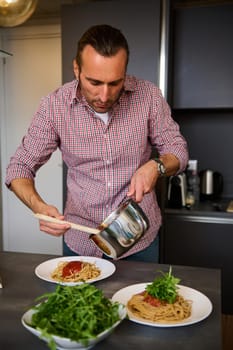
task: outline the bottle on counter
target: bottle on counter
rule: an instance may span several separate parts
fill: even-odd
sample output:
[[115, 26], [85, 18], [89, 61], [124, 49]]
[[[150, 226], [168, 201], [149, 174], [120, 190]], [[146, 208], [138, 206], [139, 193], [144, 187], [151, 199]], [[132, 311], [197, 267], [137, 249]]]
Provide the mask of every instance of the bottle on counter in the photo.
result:
[[196, 203], [199, 202], [200, 192], [200, 182], [199, 177], [197, 164], [197, 160], [189, 160], [188, 167], [186, 171], [187, 177], [187, 188], [186, 205], [188, 206], [192, 206]]

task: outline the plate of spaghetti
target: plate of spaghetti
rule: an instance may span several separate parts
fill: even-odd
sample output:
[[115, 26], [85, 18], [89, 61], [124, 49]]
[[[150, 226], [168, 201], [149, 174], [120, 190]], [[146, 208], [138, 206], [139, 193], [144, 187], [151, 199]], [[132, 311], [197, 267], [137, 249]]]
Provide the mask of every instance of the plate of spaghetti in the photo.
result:
[[63, 256], [65, 257], [56, 258], [48, 260], [44, 262], [37, 266], [35, 270], [35, 274], [41, 279], [50, 282], [65, 285], [71, 285], [69, 286], [78, 285], [84, 283], [92, 283], [106, 278], [110, 276], [114, 273], [116, 268], [114, 264], [107, 260], [95, 257], [85, 256]]
[[212, 311], [212, 304], [208, 298], [202, 293], [192, 288], [181, 285], [176, 285], [175, 289], [176, 291], [176, 295], [173, 302], [168, 302], [164, 300], [160, 300], [152, 296], [148, 292], [148, 286], [152, 286], [153, 282], [144, 283], [134, 284], [121, 289], [113, 295], [112, 300], [122, 303], [126, 306], [129, 319], [134, 322], [141, 324], [157, 327], [173, 327], [190, 325], [201, 321], [209, 316]]

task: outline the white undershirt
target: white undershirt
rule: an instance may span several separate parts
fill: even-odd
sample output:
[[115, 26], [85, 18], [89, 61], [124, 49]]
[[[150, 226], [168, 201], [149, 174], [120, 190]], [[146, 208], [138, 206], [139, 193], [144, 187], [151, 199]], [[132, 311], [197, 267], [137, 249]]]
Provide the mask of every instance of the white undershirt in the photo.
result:
[[104, 113], [99, 113], [95, 112], [95, 115], [99, 118], [106, 124], [107, 124], [109, 116], [109, 113], [108, 112]]

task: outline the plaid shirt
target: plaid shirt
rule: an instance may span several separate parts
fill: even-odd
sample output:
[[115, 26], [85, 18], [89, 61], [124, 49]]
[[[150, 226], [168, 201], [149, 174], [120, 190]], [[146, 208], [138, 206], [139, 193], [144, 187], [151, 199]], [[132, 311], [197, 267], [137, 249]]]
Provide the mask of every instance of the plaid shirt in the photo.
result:
[[[11, 159], [7, 170], [6, 183], [7, 187], [13, 178], [34, 178], [38, 169], [49, 159], [51, 155], [58, 147], [62, 153], [62, 157], [67, 166], [67, 194], [65, 210], [66, 219], [86, 226], [97, 227], [112, 211], [116, 209], [126, 196], [131, 178], [137, 168], [141, 166], [149, 160], [151, 153], [152, 147], [156, 148], [159, 154], [173, 153], [180, 161], [180, 171], [184, 170], [187, 164], [188, 156], [186, 142], [179, 132], [179, 128], [172, 118], [169, 107], [158, 88], [150, 82], [127, 76], [125, 81], [123, 93], [109, 112], [109, 119], [107, 124], [98, 118], [82, 96], [76, 80], [65, 84], [54, 92], [43, 98], [34, 116], [27, 134]], [[146, 233], [123, 257], [147, 248], [155, 238], [161, 224], [161, 216], [154, 191], [145, 195], [140, 205], [150, 220], [150, 227]], [[102, 253], [89, 238], [87, 233], [75, 231], [71, 229], [65, 235], [65, 241], [70, 248], [81, 255], [102, 256]]]

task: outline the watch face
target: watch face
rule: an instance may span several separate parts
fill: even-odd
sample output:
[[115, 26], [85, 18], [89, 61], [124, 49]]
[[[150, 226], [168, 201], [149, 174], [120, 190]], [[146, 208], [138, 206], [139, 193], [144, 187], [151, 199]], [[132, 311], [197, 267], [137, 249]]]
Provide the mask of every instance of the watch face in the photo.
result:
[[161, 176], [165, 175], [166, 171], [166, 169], [162, 161], [158, 158], [154, 158], [154, 161], [157, 162], [158, 168], [158, 172], [159, 172]]
[[162, 176], [163, 175], [164, 175], [166, 171], [166, 170], [163, 164], [161, 163], [159, 163], [159, 170]]

